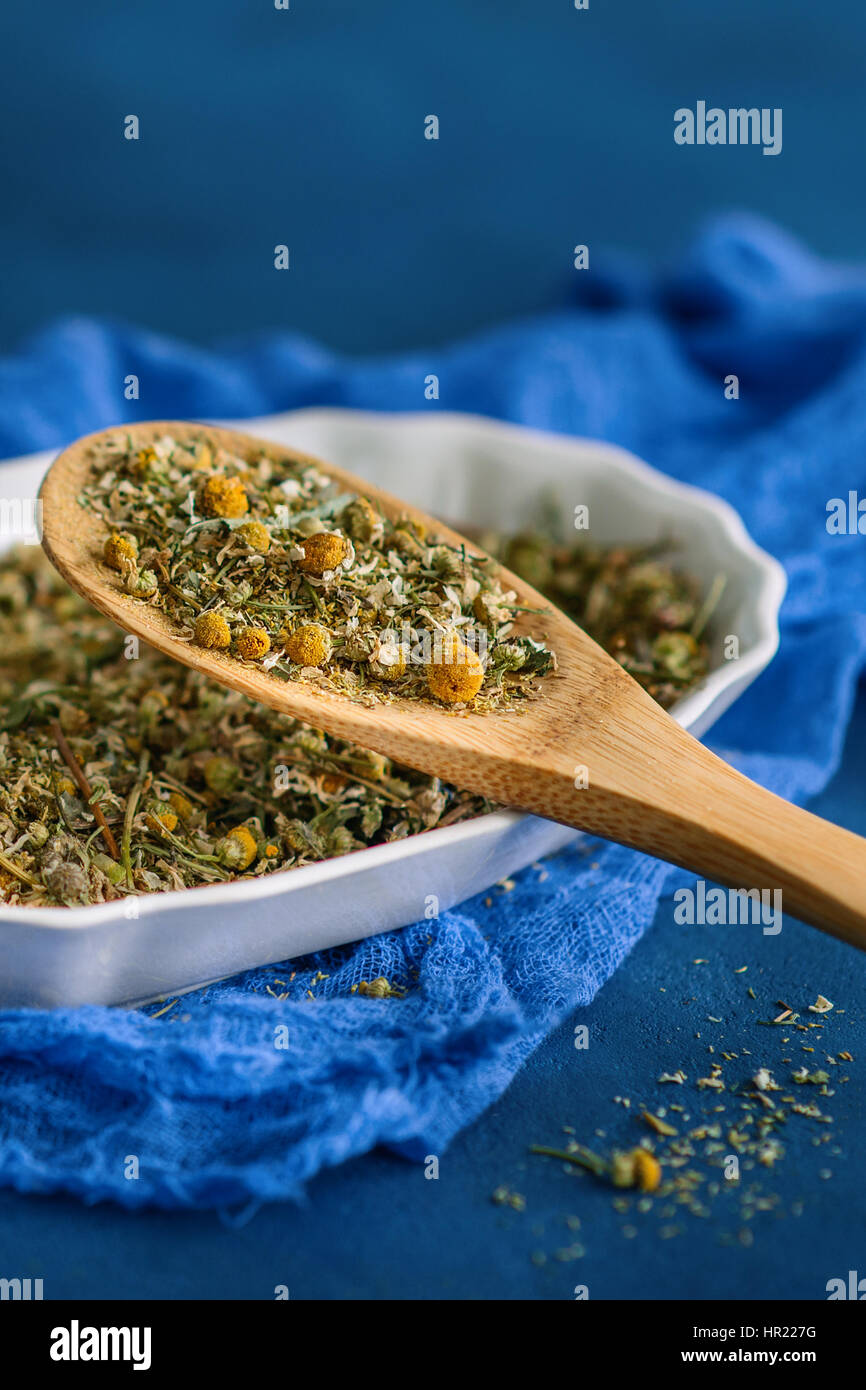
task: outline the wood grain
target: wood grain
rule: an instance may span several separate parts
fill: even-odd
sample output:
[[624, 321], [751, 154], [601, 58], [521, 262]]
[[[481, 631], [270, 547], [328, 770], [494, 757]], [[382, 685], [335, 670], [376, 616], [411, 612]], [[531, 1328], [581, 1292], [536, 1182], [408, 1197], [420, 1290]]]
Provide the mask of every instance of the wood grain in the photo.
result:
[[[430, 703], [404, 700], [369, 708], [302, 683], [282, 681], [222, 653], [204, 650], [181, 639], [168, 616], [122, 592], [118, 577], [100, 562], [105, 527], [76, 501], [90, 467], [89, 450], [102, 434], [78, 440], [57, 458], [42, 486], [44, 548], [63, 578], [113, 621], [155, 648], [273, 708], [503, 804], [539, 814], [681, 865], [708, 879], [738, 889], [781, 890], [784, 910], [856, 945], [866, 948], [866, 841], [785, 802], [734, 771], [680, 728], [612, 658], [525, 582], [503, 568], [504, 586], [516, 589], [522, 604], [549, 612], [523, 621], [523, 630], [546, 639], [558, 655], [559, 671], [540, 682], [542, 696], [520, 713], [454, 714]], [[164, 435], [205, 437], [239, 454], [254, 449], [278, 459], [290, 456], [316, 465], [348, 490], [368, 496], [390, 517], [413, 516], [452, 545], [464, 539], [454, 531], [359, 478], [322, 461], [238, 432], [182, 422], [152, 422], [123, 428], [138, 449]], [[585, 767], [589, 785], [575, 786], [576, 769]], [[467, 540], [469, 553], [482, 553]]]

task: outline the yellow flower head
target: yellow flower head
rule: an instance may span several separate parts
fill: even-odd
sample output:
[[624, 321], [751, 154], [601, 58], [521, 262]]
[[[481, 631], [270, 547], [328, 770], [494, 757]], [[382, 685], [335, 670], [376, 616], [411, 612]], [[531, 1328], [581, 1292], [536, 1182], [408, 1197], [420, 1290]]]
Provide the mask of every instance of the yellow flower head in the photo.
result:
[[172, 791], [169, 796], [168, 802], [182, 822], [187, 821], [194, 813], [194, 809], [193, 805], [189, 799], [181, 793], [177, 791]]
[[446, 634], [442, 640], [441, 659], [433, 661], [427, 668], [427, 683], [431, 696], [447, 703], [458, 703], [471, 701], [478, 693], [484, 681], [484, 666], [478, 655], [464, 644], [457, 634]]
[[195, 625], [195, 642], [202, 647], [222, 650], [226, 649], [230, 646], [231, 635], [227, 620], [220, 614], [212, 611], [201, 614], [197, 619]]
[[321, 532], [305, 538], [302, 543], [305, 554], [303, 559], [298, 562], [298, 568], [303, 572], [319, 576], [329, 571], [333, 571], [345, 558], [348, 553], [348, 546], [344, 537], [333, 533]]
[[638, 1188], [643, 1191], [653, 1191], [658, 1187], [661, 1180], [661, 1168], [656, 1158], [644, 1148], [639, 1148], [634, 1151], [635, 1182]]
[[261, 522], [253, 520], [242, 524], [237, 530], [236, 534], [242, 539], [249, 548], [260, 554], [266, 554], [271, 544], [271, 538], [267, 529]]
[[244, 870], [250, 866], [257, 856], [258, 848], [255, 838], [246, 826], [238, 826], [229, 831], [218, 846], [218, 856], [227, 867], [236, 870]]
[[246, 627], [239, 632], [236, 639], [236, 652], [239, 657], [246, 660], [261, 660], [268, 652], [270, 648], [270, 639], [266, 630], [259, 627]]
[[316, 623], [302, 625], [288, 636], [285, 644], [288, 657], [293, 662], [305, 667], [319, 667], [327, 663], [331, 654], [331, 636], [327, 629]]
[[249, 511], [249, 501], [242, 483], [237, 477], [218, 476], [209, 477], [202, 490], [200, 496], [200, 505], [204, 515], [212, 517], [237, 518]]
[[646, 1149], [639, 1147], [626, 1152], [615, 1152], [612, 1158], [612, 1181], [616, 1187], [636, 1187], [645, 1192], [655, 1191], [661, 1180], [661, 1168], [656, 1158]]
[[158, 832], [163, 829], [172, 832], [176, 829], [178, 822], [178, 817], [175, 811], [166, 804], [154, 807], [147, 813], [146, 820], [149, 827]]
[[106, 564], [118, 571], [122, 571], [124, 561], [133, 562], [137, 560], [139, 549], [137, 540], [135, 536], [113, 532], [105, 541], [103, 549], [103, 558]]

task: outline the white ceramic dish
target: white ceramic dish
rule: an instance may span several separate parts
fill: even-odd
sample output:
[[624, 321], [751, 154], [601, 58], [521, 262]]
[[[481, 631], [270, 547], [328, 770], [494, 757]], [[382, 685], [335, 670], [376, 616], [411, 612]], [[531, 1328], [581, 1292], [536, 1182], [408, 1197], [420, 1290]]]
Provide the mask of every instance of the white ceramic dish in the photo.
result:
[[[570, 841], [576, 832], [534, 816], [504, 812], [270, 877], [75, 909], [0, 908], [0, 1005], [8, 1007], [127, 1003], [166, 996], [233, 974], [423, 919], [427, 894], [435, 893], [443, 911]], [[588, 505], [591, 539], [599, 543], [676, 539], [682, 566], [708, 584], [722, 571], [729, 579], [715, 615], [712, 670], [704, 682], [672, 711], [679, 722], [699, 736], [770, 661], [778, 645], [777, 615], [786, 584], [782, 568], [751, 541], [734, 510], [708, 493], [672, 481], [621, 449], [603, 443], [557, 436], [467, 415], [440, 413], [401, 415], [311, 408], [253, 422], [235, 422], [239, 428], [331, 460], [437, 515], [510, 530], [528, 524], [542, 496], [556, 509], [567, 533], [577, 505]], [[0, 500], [33, 499], [51, 453], [9, 462], [0, 468]], [[721, 640], [730, 633], [739, 638], [739, 660], [724, 660]], [[16, 537], [0, 537], [2, 549]]]

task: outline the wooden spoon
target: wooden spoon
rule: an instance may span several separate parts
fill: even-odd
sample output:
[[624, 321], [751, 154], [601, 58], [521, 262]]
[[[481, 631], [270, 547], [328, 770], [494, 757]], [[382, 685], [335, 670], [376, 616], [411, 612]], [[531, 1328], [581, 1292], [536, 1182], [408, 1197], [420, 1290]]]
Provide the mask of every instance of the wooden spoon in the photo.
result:
[[[89, 452], [98, 439], [119, 434], [113, 429], [81, 439], [60, 454], [42, 484], [43, 543], [48, 556], [69, 584], [120, 626], [166, 654], [279, 711], [498, 802], [556, 820], [682, 866], [716, 882], [738, 889], [781, 890], [784, 911], [860, 947], [866, 947], [866, 840], [791, 805], [736, 772], [684, 731], [602, 648], [523, 580], [502, 569], [503, 587], [516, 589], [522, 604], [547, 611], [523, 623], [523, 629], [545, 638], [558, 655], [559, 671], [541, 681], [544, 698], [529, 703], [522, 716], [509, 712], [455, 717], [431, 702], [407, 700], [367, 707], [299, 682], [286, 682], [228, 656], [182, 641], [168, 616], [121, 591], [118, 576], [101, 562], [104, 525], [76, 501], [91, 464]], [[431, 534], [456, 545], [463, 539], [448, 527], [343, 470], [242, 433], [187, 423], [158, 422], [122, 427], [138, 449], [165, 435], [208, 440], [242, 456], [253, 450], [280, 460], [290, 456], [315, 465], [350, 491], [369, 497], [390, 517], [411, 516], [423, 522]], [[483, 553], [466, 541], [468, 553]]]

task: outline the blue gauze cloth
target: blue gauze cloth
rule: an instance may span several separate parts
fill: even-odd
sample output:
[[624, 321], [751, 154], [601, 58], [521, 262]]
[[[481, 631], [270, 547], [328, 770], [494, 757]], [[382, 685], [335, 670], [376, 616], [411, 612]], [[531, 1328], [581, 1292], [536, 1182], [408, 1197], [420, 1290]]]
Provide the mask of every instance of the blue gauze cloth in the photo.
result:
[[[425, 376], [439, 375], [441, 406], [617, 442], [673, 475], [717, 492], [739, 509], [753, 537], [783, 562], [789, 577], [780, 655], [713, 731], [712, 746], [759, 782], [801, 802], [823, 788], [839, 760], [866, 643], [866, 536], [830, 536], [825, 527], [827, 499], [866, 493], [866, 272], [826, 265], [763, 221], [730, 216], [712, 223], [671, 273], [655, 277], [623, 261], [591, 276], [591, 295], [578, 307], [495, 330], [462, 345], [384, 360], [348, 361], [289, 333], [274, 333], [209, 353], [144, 332], [77, 319], [53, 325], [0, 367], [0, 455], [54, 446], [124, 418], [244, 417], [313, 404], [418, 410]], [[584, 841], [518, 877], [514, 891], [473, 900], [440, 917], [279, 968], [272, 967], [183, 997], [167, 1015], [95, 1007], [49, 1012], [7, 1011], [0, 1016], [0, 1181], [23, 1191], [63, 1191], [138, 1207], [219, 1207], [297, 1195], [316, 1171], [381, 1144], [414, 1159], [441, 1153], [452, 1137], [500, 1095], [524, 1059], [567, 1012], [590, 1001], [652, 920], [661, 893], [683, 876], [658, 862], [612, 845]], [[380, 975], [416, 983], [404, 999], [373, 1000], [350, 993], [351, 984]], [[131, 372], [142, 380], [141, 401], [123, 404], [120, 383]], [[286, 1002], [270, 997], [265, 987], [296, 969]], [[739, 377], [740, 400], [725, 400], [723, 382], [731, 372]], [[274, 1047], [276, 1024], [289, 1024], [289, 1050]], [[124, 1177], [126, 1155], [139, 1157], [139, 1179]]]

